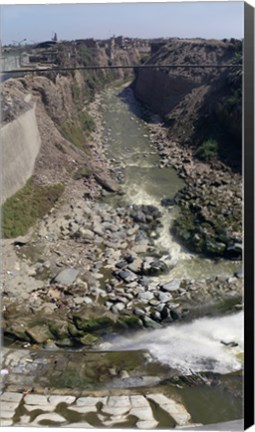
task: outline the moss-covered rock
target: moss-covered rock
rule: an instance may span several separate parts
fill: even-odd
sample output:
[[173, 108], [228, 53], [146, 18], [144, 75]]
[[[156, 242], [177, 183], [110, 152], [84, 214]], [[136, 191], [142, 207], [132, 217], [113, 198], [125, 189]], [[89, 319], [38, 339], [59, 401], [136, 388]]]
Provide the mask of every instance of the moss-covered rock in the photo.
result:
[[81, 338], [79, 340], [80, 343], [86, 346], [92, 346], [96, 344], [99, 340], [100, 339], [96, 336], [89, 333], [87, 333]]
[[99, 332], [103, 332], [107, 329], [109, 329], [113, 327], [113, 321], [108, 317], [91, 318], [91, 319], [81, 316], [74, 316], [73, 318], [75, 325], [76, 326], [78, 330], [82, 330], [86, 332], [95, 332], [95, 331]]
[[143, 328], [143, 324], [141, 320], [136, 316], [121, 316], [118, 320], [116, 324], [116, 328], [122, 330], [134, 330]]
[[13, 323], [8, 322], [4, 324], [3, 329], [4, 334], [12, 339], [23, 341], [30, 342], [30, 338], [26, 331], [26, 322], [21, 321], [23, 320], [18, 320], [17, 322], [13, 322]]

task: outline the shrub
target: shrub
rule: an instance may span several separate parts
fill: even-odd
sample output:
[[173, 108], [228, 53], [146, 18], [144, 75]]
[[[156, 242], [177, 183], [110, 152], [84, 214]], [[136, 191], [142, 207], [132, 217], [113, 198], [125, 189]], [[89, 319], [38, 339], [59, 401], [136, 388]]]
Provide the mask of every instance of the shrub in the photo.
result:
[[208, 140], [203, 142], [201, 146], [198, 147], [195, 153], [195, 156], [199, 159], [204, 161], [208, 161], [216, 157], [218, 153], [218, 144], [216, 140], [210, 139]]

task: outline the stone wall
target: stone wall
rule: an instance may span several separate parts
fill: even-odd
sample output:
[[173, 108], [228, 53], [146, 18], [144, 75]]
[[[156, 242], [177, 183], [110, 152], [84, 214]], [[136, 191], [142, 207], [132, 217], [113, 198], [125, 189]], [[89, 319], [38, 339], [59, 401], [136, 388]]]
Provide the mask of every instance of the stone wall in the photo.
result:
[[2, 127], [0, 133], [1, 143], [2, 179], [1, 203], [18, 191], [22, 187], [23, 187], [32, 174], [33, 172], [35, 161], [40, 149], [41, 143], [35, 112], [35, 103], [33, 107], [18, 117], [18, 118]]

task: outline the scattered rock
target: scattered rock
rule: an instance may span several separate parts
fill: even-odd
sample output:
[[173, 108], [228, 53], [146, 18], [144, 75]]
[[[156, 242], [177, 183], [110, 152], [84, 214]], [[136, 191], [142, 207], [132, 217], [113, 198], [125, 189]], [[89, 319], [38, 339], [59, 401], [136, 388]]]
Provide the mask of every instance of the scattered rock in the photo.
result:
[[66, 285], [68, 286], [73, 284], [78, 276], [79, 272], [78, 270], [71, 268], [61, 271], [53, 280], [53, 282], [58, 283], [62, 285]]
[[127, 270], [121, 270], [120, 272], [116, 272], [115, 275], [120, 279], [127, 283], [132, 282], [137, 280], [137, 275], [136, 275], [132, 272], [130, 270], [126, 269]]

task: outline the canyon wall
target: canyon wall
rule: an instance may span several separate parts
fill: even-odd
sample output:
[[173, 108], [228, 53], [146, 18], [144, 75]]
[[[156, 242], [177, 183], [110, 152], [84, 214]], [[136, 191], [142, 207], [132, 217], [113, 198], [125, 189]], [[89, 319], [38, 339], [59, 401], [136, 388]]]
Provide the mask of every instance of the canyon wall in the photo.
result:
[[[52, 72], [34, 75], [28, 74], [21, 78], [13, 78], [3, 82], [1, 88], [2, 110], [1, 147], [3, 168], [2, 179], [2, 203], [25, 185], [26, 181], [33, 175], [33, 181], [43, 186], [58, 183], [66, 183], [78, 165], [92, 167], [94, 162], [90, 149], [90, 135], [94, 125], [93, 121], [88, 112], [88, 107], [96, 93], [115, 80], [122, 80], [133, 79], [132, 70], [126, 69], [120, 70], [94, 70], [67, 72], [60, 73]], [[82, 45], [73, 47], [72, 45], [63, 43], [58, 46], [57, 64], [61, 67], [95, 65], [108, 65], [111, 60], [106, 49], [101, 47], [94, 49]], [[121, 49], [115, 49], [115, 61], [119, 64], [127, 65], [139, 62], [140, 55], [139, 50], [126, 51]]]
[[[237, 164], [241, 157], [242, 135], [242, 42], [234, 39], [221, 41], [200, 39], [188, 40], [172, 39], [153, 54], [146, 64], [160, 67], [151, 69], [141, 69], [137, 71], [133, 87], [137, 98], [144, 103], [153, 111], [161, 115], [169, 127], [169, 137], [181, 144], [191, 145], [195, 148], [208, 139], [215, 139], [219, 145], [219, 157], [224, 156], [225, 160], [229, 162], [236, 156]], [[172, 65], [180, 67], [168, 68], [163, 66]], [[223, 65], [230, 66], [224, 69]], [[192, 67], [184, 67], [188, 64]]]

